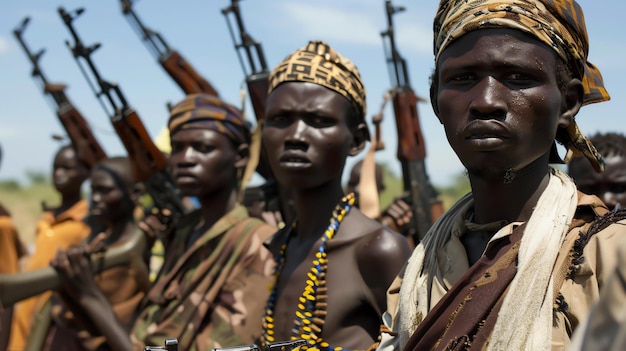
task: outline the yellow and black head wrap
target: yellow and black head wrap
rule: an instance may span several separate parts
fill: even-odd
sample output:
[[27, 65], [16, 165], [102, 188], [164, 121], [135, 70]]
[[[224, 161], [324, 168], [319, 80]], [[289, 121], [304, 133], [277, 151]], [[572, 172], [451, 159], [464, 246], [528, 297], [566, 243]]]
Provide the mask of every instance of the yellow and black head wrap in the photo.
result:
[[[283, 82], [309, 82], [323, 86], [340, 94], [349, 100], [357, 113], [358, 118], [365, 123], [366, 107], [366, 91], [357, 67], [349, 60], [336, 51], [323, 41], [310, 41], [307, 45], [291, 54], [286, 58], [274, 69], [269, 78], [269, 84], [268, 95]], [[370, 138], [368, 132], [367, 139]]]
[[[584, 87], [583, 104], [606, 101], [610, 99], [599, 70], [588, 61], [589, 42], [582, 9], [575, 0], [441, 0], [434, 21], [434, 48], [435, 60], [438, 61], [442, 52], [455, 40], [471, 31], [490, 28], [506, 28], [517, 29], [533, 36], [554, 50], [569, 66], [573, 74], [582, 80]], [[567, 148], [568, 152], [565, 158], [566, 163], [573, 157], [585, 156], [598, 172], [604, 169], [602, 157], [588, 139], [579, 129], [574, 120], [564, 133], [559, 133], [556, 140]], [[554, 151], [551, 162], [563, 162]]]
[[212, 95], [200, 93], [189, 95], [183, 100], [174, 106], [170, 112], [170, 116], [168, 124], [169, 131], [171, 135], [182, 129], [192, 128], [207, 129], [213, 130], [227, 136], [237, 145], [245, 143], [249, 144], [251, 139], [251, 129], [249, 124], [243, 117], [240, 111], [235, 107]]

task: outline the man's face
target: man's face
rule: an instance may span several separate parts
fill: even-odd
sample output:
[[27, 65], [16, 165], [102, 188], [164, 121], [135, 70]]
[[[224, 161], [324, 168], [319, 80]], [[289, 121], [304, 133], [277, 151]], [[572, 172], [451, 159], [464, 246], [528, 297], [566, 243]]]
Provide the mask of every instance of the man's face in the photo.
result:
[[97, 221], [101, 223], [107, 223], [122, 219], [132, 213], [133, 208], [133, 204], [129, 195], [124, 192], [109, 173], [95, 167], [90, 177], [91, 195], [90, 215]]
[[356, 152], [353, 135], [348, 125], [348, 119], [352, 111], [352, 106], [346, 98], [331, 90], [313, 83], [295, 82], [288, 82], [282, 84], [271, 93], [267, 101], [265, 122], [262, 135], [264, 145], [270, 165], [279, 184], [285, 187], [303, 189], [314, 188], [332, 181], [340, 182], [346, 158]]
[[82, 184], [87, 177], [88, 173], [86, 168], [77, 160], [75, 152], [72, 148], [62, 148], [57, 154], [53, 163], [53, 183], [55, 187], [61, 194], [65, 194], [75, 192], [79, 192]]
[[216, 131], [205, 129], [181, 129], [171, 136], [172, 151], [169, 160], [174, 181], [182, 196], [195, 196], [202, 197], [236, 186], [237, 176], [235, 164], [240, 158], [234, 145], [228, 137]]
[[585, 158], [571, 163], [568, 169], [568, 173], [574, 180], [581, 192], [598, 196], [610, 209], [614, 209], [617, 204], [622, 208], [626, 208], [626, 158], [623, 156], [610, 156], [605, 158], [606, 166], [604, 172], [600, 173], [596, 172]]
[[570, 122], [562, 113], [567, 105], [557, 83], [556, 65], [557, 57], [555, 52], [535, 39], [516, 30], [504, 29], [491, 29], [474, 31], [458, 39], [442, 53], [439, 62], [438, 89], [435, 93], [440, 120], [444, 126], [449, 142], [470, 174], [475, 174], [499, 180], [509, 171], [517, 172], [534, 164], [538, 167], [546, 167], [549, 153], [559, 126], [564, 127]]

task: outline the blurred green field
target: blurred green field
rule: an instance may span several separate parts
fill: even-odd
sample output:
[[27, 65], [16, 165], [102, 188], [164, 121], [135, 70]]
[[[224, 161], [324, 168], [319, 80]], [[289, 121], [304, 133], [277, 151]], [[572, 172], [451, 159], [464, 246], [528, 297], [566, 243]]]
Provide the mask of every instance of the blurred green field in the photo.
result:
[[[452, 205], [461, 197], [470, 191], [470, 185], [467, 177], [463, 174], [459, 174], [450, 185], [442, 187], [435, 187], [439, 194], [439, 197], [443, 204], [446, 210]], [[381, 209], [385, 208], [398, 196], [402, 194], [403, 186], [401, 178], [390, 171], [386, 165], [382, 164], [384, 180], [386, 187], [384, 191], [380, 194], [381, 204]]]
[[[26, 175], [30, 180], [29, 184], [24, 185], [12, 180], [0, 180], [0, 201], [11, 213], [23, 242], [27, 245], [33, 245], [36, 226], [36, 222], [42, 211], [42, 201], [49, 205], [54, 206], [60, 202], [60, 198], [45, 175], [41, 173], [33, 173]], [[445, 210], [449, 208], [455, 201], [469, 191], [469, 183], [466, 177], [460, 174], [450, 186], [437, 188], [440, 198], [443, 202]], [[402, 180], [383, 165], [386, 188], [381, 195], [381, 208], [386, 208], [394, 199], [402, 193]]]
[[36, 223], [42, 212], [42, 201], [49, 205], [55, 205], [60, 202], [60, 198], [50, 182], [42, 180], [32, 182], [28, 185], [21, 185], [14, 181], [6, 180], [0, 182], [0, 201], [10, 212], [24, 244], [30, 245], [34, 242], [34, 238], [36, 227]]

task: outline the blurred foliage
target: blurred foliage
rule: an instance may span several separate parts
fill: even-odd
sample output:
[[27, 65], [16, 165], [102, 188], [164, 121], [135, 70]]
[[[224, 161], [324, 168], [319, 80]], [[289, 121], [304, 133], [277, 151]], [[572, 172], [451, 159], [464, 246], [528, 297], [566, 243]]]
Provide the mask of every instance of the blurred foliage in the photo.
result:
[[20, 237], [26, 245], [32, 245], [34, 242], [34, 237], [36, 229], [36, 223], [42, 212], [42, 201], [49, 205], [53, 206], [57, 205], [60, 201], [58, 194], [49, 180], [39, 177], [44, 173], [32, 172], [27, 175], [31, 183], [27, 185], [21, 185], [17, 180], [4, 180], [0, 181], [0, 201], [9, 211], [18, 230]]
[[[49, 206], [56, 206], [60, 201], [58, 194], [44, 172], [28, 171], [26, 177], [31, 183], [24, 185], [13, 179], [0, 180], [0, 201], [11, 213], [24, 243], [33, 244], [36, 227], [36, 223], [42, 211], [42, 201]], [[444, 208], [447, 209], [462, 196], [470, 191], [469, 182], [465, 174], [461, 173], [455, 179], [451, 185], [436, 188], [444, 204]], [[403, 186], [401, 177], [393, 173], [386, 164], [382, 163], [385, 189], [380, 195], [381, 201], [381, 209], [386, 208], [394, 199], [402, 194]]]
[[[452, 206], [455, 202], [471, 190], [469, 181], [465, 173], [459, 173], [454, 179], [452, 183], [446, 186], [435, 187], [439, 194], [439, 198], [443, 203], [444, 207], [446, 210]], [[395, 198], [400, 196], [403, 192], [403, 182], [401, 177], [392, 172], [387, 164], [379, 162], [383, 170], [383, 180], [386, 188], [380, 193], [380, 208], [384, 209], [392, 203]]]
[[31, 184], [44, 184], [49, 183], [49, 176], [47, 173], [40, 171], [36, 171], [30, 170], [26, 172], [26, 177], [30, 183]]
[[0, 180], [0, 191], [7, 191], [12, 192], [17, 191], [21, 189], [21, 184], [17, 181], [13, 179], [10, 179], [6, 180]]
[[447, 211], [456, 201], [466, 194], [471, 191], [470, 183], [468, 178], [465, 173], [459, 173], [454, 179], [452, 183], [447, 186], [443, 187], [436, 187], [439, 194], [440, 199], [443, 201], [444, 207]]

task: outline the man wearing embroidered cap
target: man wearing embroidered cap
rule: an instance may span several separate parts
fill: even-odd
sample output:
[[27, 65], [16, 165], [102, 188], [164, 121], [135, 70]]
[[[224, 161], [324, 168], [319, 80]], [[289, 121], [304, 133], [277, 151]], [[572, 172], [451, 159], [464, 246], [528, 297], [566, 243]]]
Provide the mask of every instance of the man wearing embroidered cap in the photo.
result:
[[365, 350], [375, 342], [378, 335], [380, 315], [385, 308], [385, 291], [411, 252], [405, 239], [365, 216], [354, 206], [354, 194], [344, 196], [341, 180], [346, 158], [361, 151], [369, 137], [365, 121], [365, 89], [356, 66], [324, 42], [312, 40], [304, 47], [294, 52], [275, 68], [269, 78], [270, 85], [262, 134], [268, 160], [279, 186], [290, 189], [297, 219], [278, 233], [266, 244], [276, 259], [275, 280], [265, 313], [263, 343], [293, 339], [303, 339], [308, 342], [302, 349], [321, 350]]
[[[567, 162], [573, 157], [586, 157], [597, 171], [603, 171], [603, 159], [577, 126], [574, 118], [583, 104], [609, 100], [598, 69], [587, 61], [589, 45], [582, 10], [574, 0], [442, 0], [434, 20], [435, 69], [431, 83], [431, 104], [446, 132], [448, 140], [467, 170], [472, 190], [434, 224], [388, 291], [388, 310], [383, 316], [384, 327], [379, 350], [533, 350], [564, 349], [578, 323], [585, 317], [616, 262], [614, 247], [626, 231], [625, 213], [610, 213], [599, 198], [578, 192], [572, 180], [563, 172], [550, 167], [548, 163]], [[555, 141], [567, 149], [563, 161], [557, 152]]]
[[[166, 249], [165, 260], [157, 279], [140, 305], [130, 337], [119, 326], [109, 308], [100, 313], [98, 327], [113, 350], [143, 350], [146, 345], [163, 345], [165, 338], [177, 338], [182, 351], [209, 351], [215, 348], [250, 344], [260, 337], [264, 304], [269, 293], [266, 288], [272, 281], [271, 269], [273, 262], [272, 255], [261, 244], [277, 230], [256, 218], [250, 218], [245, 208], [238, 203], [240, 184], [248, 158], [248, 149], [251, 137], [249, 127], [237, 109], [214, 96], [203, 94], [190, 95], [173, 107], [168, 125], [171, 137], [170, 169], [181, 196], [196, 196], [202, 207], [184, 216], [164, 241]], [[88, 294], [83, 303], [92, 305], [99, 303], [98, 299], [91, 301]], [[148, 225], [154, 222], [143, 222]]]

